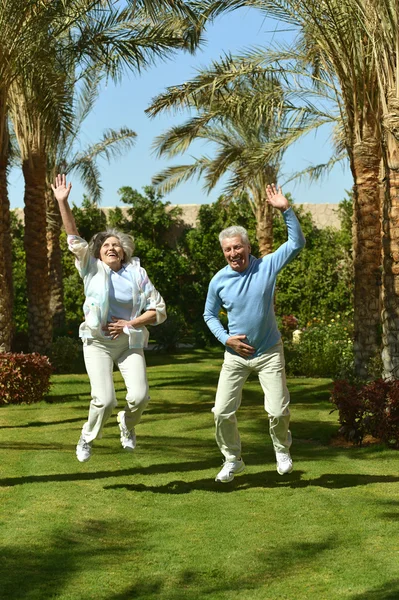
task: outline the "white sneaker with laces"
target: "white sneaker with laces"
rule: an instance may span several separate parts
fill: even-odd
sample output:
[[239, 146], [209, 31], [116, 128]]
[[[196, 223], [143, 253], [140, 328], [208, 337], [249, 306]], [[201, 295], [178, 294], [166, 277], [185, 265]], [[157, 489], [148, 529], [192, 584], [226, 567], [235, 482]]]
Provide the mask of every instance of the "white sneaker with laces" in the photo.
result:
[[287, 474], [291, 472], [293, 469], [293, 464], [292, 459], [289, 452], [287, 453], [282, 453], [276, 452], [277, 472], [281, 475]]
[[240, 473], [245, 470], [245, 465], [242, 459], [234, 461], [225, 461], [225, 462], [221, 470], [217, 475], [215, 479], [216, 482], [227, 483], [233, 480], [235, 475]]
[[117, 417], [117, 419], [120, 431], [121, 432], [120, 437], [121, 444], [124, 449], [131, 452], [135, 449], [136, 445], [136, 438], [134, 429], [130, 430], [127, 428], [125, 418], [125, 411], [119, 411]]
[[82, 462], [86, 462], [91, 458], [92, 448], [92, 442], [87, 442], [83, 434], [80, 437], [80, 438], [76, 447], [76, 454], [78, 461]]

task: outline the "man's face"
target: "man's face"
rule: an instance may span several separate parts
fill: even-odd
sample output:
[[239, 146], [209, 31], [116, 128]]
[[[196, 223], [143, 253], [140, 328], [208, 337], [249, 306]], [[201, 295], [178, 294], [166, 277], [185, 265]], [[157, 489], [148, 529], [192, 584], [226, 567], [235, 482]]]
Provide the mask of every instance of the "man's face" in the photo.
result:
[[249, 244], [243, 243], [240, 234], [223, 240], [221, 244], [222, 249], [227, 262], [232, 269], [237, 272], [242, 272], [249, 266], [249, 258], [251, 249]]

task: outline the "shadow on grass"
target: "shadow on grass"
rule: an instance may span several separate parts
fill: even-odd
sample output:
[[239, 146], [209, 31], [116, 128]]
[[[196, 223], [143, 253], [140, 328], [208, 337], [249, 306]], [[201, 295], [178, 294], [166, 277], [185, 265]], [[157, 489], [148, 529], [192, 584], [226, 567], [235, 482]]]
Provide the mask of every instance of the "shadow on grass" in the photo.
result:
[[[198, 600], [202, 598], [227, 597], [237, 597], [245, 591], [266, 588], [272, 581], [282, 578], [281, 563], [288, 563], [292, 569], [298, 566], [313, 564], [322, 553], [336, 546], [337, 541], [329, 538], [325, 540], [295, 543], [291, 541], [283, 548], [253, 556], [258, 568], [250, 571], [227, 566], [221, 569], [221, 556], [211, 554], [202, 568], [192, 561], [196, 558], [191, 557], [188, 564], [178, 556], [171, 560], [172, 572], [167, 570], [153, 574], [146, 572], [148, 560], [153, 563], [159, 555], [151, 546], [153, 525], [145, 525], [126, 519], [116, 521], [85, 520], [70, 527], [67, 533], [60, 535], [53, 534], [45, 545], [24, 547], [14, 545], [1, 547], [3, 559], [0, 565], [3, 599], [18, 600], [57, 598], [96, 598], [100, 589], [100, 597], [109, 600], [130, 600], [134, 598], [172, 600]], [[104, 596], [103, 582], [111, 592]], [[108, 569], [110, 574], [104, 579], [104, 571]], [[100, 578], [102, 582], [95, 582], [95, 578]]]
[[[385, 512], [380, 514], [379, 516], [381, 519], [388, 520], [396, 521], [396, 523], [399, 519], [399, 500], [389, 500], [387, 501], [383, 501], [379, 503], [383, 505], [389, 507], [393, 509], [396, 509], [396, 511], [392, 510], [391, 512]], [[398, 593], [398, 597], [399, 599], [399, 595]]]
[[[168, 401], [158, 402], [154, 403], [154, 405], [149, 404], [146, 415], [151, 416], [151, 415], [197, 413], [210, 413], [211, 409], [214, 405], [213, 401], [205, 400], [201, 402], [195, 402], [185, 403], [181, 402], [177, 403], [173, 403]], [[212, 395], [201, 392], [205, 395]]]
[[301, 489], [311, 487], [319, 487], [331, 489], [342, 489], [378, 483], [386, 483], [399, 482], [399, 476], [353, 475], [332, 474], [324, 475], [312, 480], [302, 480], [303, 471], [298, 471], [282, 478], [274, 472], [263, 472], [238, 476], [231, 482], [227, 484], [216, 483], [213, 479], [207, 478], [190, 482], [175, 480], [161, 486], [140, 484], [119, 484], [104, 486], [104, 489], [123, 489], [133, 492], [147, 492], [163, 494], [187, 494], [194, 491], [202, 491], [227, 493], [260, 487], [267, 489], [284, 487], [294, 489]]
[[107, 600], [131, 600], [135, 598], [155, 598], [165, 600], [201, 600], [205, 598], [238, 598], [245, 593], [246, 598], [250, 597], [248, 593], [256, 590], [265, 589], [265, 598], [271, 598], [267, 591], [270, 583], [286, 576], [281, 568], [281, 564], [289, 564], [291, 570], [300, 566], [313, 564], [320, 557], [321, 553], [329, 551], [337, 546], [337, 540], [328, 537], [325, 541], [295, 543], [291, 541], [289, 545], [285, 546], [280, 550], [263, 553], [256, 553], [253, 558], [257, 566], [256, 570], [239, 569], [234, 566], [224, 565], [224, 569], [220, 567], [220, 558], [216, 558], [218, 565], [209, 557], [206, 571], [193, 568], [179, 569], [178, 573], [171, 579], [163, 581], [159, 576], [151, 581], [143, 578], [122, 592], [107, 597]]
[[56, 421], [46, 421], [48, 422], [40, 421], [35, 421], [29, 422], [25, 424], [11, 425], [0, 426], [0, 429], [14, 429], [27, 428], [47, 426], [64, 424], [69, 423], [81, 422], [83, 418], [79, 417], [77, 418], [67, 419]]
[[213, 468], [217, 469], [220, 463], [218, 459], [213, 458], [208, 460], [181, 462], [183, 463], [170, 463], [154, 464], [144, 467], [134, 467], [126, 469], [89, 472], [66, 473], [43, 475], [31, 475], [20, 477], [12, 477], [0, 479], [0, 487], [14, 486], [29, 483], [63, 482], [78, 481], [88, 481], [106, 478], [121, 477], [137, 475], [148, 475], [161, 474], [173, 472], [188, 472]]
[[87, 397], [87, 403], [91, 399], [89, 391], [87, 393], [83, 392], [79, 394], [65, 394], [61, 396], [57, 395], [49, 395], [44, 398], [44, 401], [49, 404], [60, 404], [70, 402], [78, 401], [82, 401], [82, 398]]
[[175, 353], [147, 351], [145, 353], [146, 362], [148, 367], [156, 367], [176, 365], [178, 366], [186, 364], [198, 364], [210, 361], [217, 365], [221, 365], [223, 360], [224, 350], [220, 347], [213, 350], [203, 350], [197, 349], [193, 350], [181, 351]]
[[[134, 539], [140, 549], [145, 548], [148, 531], [142, 524], [126, 520], [115, 522], [89, 519], [69, 528], [65, 534], [53, 534], [40, 548], [35, 544], [20, 548], [18, 545], [4, 546], [0, 548], [2, 558], [0, 568], [1, 591], [0, 597], [9, 600], [63, 598], [63, 590], [76, 577], [81, 577], [81, 573], [97, 572], [116, 561], [121, 561], [132, 556], [139, 560], [139, 550], [133, 549], [130, 539]], [[90, 587], [85, 587], [85, 583], [79, 583], [82, 587], [80, 598], [92, 598]], [[80, 594], [75, 594], [72, 598], [78, 598]], [[108, 544], [103, 544], [106, 537]]]
[[366, 591], [351, 597], [349, 600], [398, 600], [399, 596], [399, 579], [395, 579], [383, 585], [382, 587], [371, 590]]

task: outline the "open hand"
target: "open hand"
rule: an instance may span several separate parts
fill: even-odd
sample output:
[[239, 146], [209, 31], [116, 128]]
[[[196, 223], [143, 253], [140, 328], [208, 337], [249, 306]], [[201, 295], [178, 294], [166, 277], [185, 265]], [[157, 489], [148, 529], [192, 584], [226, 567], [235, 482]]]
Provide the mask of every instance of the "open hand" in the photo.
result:
[[289, 203], [285, 196], [282, 193], [281, 187], [276, 188], [276, 185], [274, 184], [270, 184], [266, 187], [267, 201], [270, 205], [277, 209], [284, 211], [289, 208]]
[[72, 187], [72, 184], [69, 182], [67, 186], [66, 180], [66, 176], [58, 174], [55, 180], [55, 185], [51, 184], [51, 187], [56, 198], [58, 202], [66, 202]]

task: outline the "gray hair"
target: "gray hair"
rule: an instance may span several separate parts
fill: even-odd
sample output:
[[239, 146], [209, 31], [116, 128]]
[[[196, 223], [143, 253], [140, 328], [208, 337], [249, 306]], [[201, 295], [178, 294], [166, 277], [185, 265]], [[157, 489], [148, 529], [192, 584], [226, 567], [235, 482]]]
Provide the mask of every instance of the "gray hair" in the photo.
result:
[[222, 245], [223, 240], [227, 238], [235, 237], [236, 236], [240, 236], [243, 243], [250, 245], [247, 231], [244, 227], [240, 226], [230, 226], [220, 232], [219, 237], [219, 241]]
[[133, 255], [135, 245], [133, 236], [122, 232], [115, 228], [111, 228], [104, 231], [100, 232], [93, 236], [89, 244], [90, 251], [93, 256], [98, 259], [100, 258], [100, 251], [103, 244], [108, 237], [115, 237], [119, 240], [124, 253], [124, 257], [123, 262], [129, 262]]

